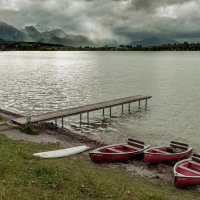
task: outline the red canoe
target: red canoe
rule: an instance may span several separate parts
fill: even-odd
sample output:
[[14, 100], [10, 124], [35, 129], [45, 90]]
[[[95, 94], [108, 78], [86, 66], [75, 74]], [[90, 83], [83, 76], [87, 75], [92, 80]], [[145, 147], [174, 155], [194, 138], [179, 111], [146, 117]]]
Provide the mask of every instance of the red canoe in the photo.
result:
[[185, 144], [177, 142], [171, 141], [170, 146], [166, 147], [160, 147], [147, 149], [144, 153], [144, 162], [147, 163], [153, 164], [158, 163], [173, 161], [179, 160], [187, 158], [191, 155], [192, 150], [193, 149], [186, 144]]
[[149, 145], [145, 145], [145, 143], [143, 142], [131, 139], [128, 139], [128, 142], [126, 143], [117, 144], [105, 146], [94, 150], [89, 153], [91, 160], [96, 163], [113, 162], [129, 160], [133, 158], [138, 155], [142, 155], [145, 149], [149, 148], [151, 146]]
[[191, 159], [189, 159], [183, 160], [177, 163], [176, 164], [174, 167], [175, 185], [177, 187], [184, 187], [194, 185], [199, 185], [200, 183], [200, 156], [195, 154], [194, 154]]

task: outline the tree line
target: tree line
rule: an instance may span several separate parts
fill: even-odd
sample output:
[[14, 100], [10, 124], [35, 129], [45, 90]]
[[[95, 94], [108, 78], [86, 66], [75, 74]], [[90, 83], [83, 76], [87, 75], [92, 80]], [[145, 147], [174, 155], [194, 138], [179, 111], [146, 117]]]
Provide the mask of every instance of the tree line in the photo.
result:
[[200, 43], [188, 43], [188, 42], [172, 44], [168, 44], [157, 46], [144, 47], [140, 45], [135, 46], [129, 45], [121, 45], [117, 47], [107, 46], [107, 45], [100, 47], [93, 47], [87, 46], [83, 47], [81, 46], [77, 47], [60, 45], [54, 44], [27, 42], [19, 42], [15, 43], [4, 43], [0, 44], [0, 51], [51, 51], [199, 51], [200, 49]]

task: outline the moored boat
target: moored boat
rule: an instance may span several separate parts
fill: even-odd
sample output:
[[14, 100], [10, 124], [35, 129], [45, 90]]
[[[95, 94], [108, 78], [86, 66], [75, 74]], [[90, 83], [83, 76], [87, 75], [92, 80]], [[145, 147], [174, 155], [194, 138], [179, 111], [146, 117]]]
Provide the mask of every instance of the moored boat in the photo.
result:
[[172, 140], [169, 146], [167, 146], [159, 147], [147, 149], [144, 153], [144, 162], [147, 163], [152, 164], [166, 162], [179, 160], [187, 158], [191, 155], [192, 151], [192, 147], [188, 147], [190, 146], [187, 144], [182, 143], [173, 141]]
[[145, 145], [145, 143], [137, 140], [132, 139], [128, 139], [127, 143], [123, 143], [110, 145], [98, 148], [94, 150], [90, 151], [89, 155], [90, 155], [91, 160], [96, 163], [112, 162], [123, 161], [132, 159], [137, 156], [143, 154], [144, 150], [150, 147], [150, 145]]
[[180, 161], [174, 166], [175, 186], [178, 187], [184, 187], [194, 185], [199, 185], [200, 183], [200, 156], [196, 154], [194, 154], [191, 159], [188, 159]]

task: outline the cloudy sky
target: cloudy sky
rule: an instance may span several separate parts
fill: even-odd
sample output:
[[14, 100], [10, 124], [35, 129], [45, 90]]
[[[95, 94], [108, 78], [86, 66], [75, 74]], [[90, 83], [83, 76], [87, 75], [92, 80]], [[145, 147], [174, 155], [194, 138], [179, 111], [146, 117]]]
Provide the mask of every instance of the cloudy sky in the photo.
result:
[[132, 41], [153, 36], [164, 36], [179, 40], [200, 41], [200, 0], [0, 0], [0, 20], [20, 28], [27, 25], [34, 25], [41, 30], [45, 30], [55, 28], [62, 28], [67, 33], [83, 34], [93, 39], [112, 38], [121, 41]]

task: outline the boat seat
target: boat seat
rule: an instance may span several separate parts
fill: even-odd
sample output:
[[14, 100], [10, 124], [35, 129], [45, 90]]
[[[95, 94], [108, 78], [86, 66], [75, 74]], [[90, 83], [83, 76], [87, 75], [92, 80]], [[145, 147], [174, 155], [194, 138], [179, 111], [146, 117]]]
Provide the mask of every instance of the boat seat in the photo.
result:
[[107, 149], [114, 152], [118, 153], [122, 153], [124, 152], [116, 149], [110, 148], [112, 147], [108, 147], [105, 149]]
[[165, 151], [163, 151], [159, 149], [152, 149], [156, 152], [153, 152], [155, 153], [159, 152], [157, 153], [167, 154], [165, 155], [169, 154], [168, 155], [172, 153], [169, 153]]
[[140, 150], [143, 149], [132, 145], [124, 144], [122, 145], [128, 148]]
[[198, 175], [200, 175], [200, 172], [189, 168], [181, 165], [177, 167], [181, 168], [179, 169], [185, 169], [183, 170], [189, 171]]
[[194, 164], [195, 165], [200, 166], [200, 163], [192, 161], [189, 161], [190, 164]]

